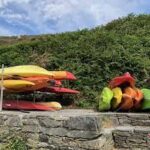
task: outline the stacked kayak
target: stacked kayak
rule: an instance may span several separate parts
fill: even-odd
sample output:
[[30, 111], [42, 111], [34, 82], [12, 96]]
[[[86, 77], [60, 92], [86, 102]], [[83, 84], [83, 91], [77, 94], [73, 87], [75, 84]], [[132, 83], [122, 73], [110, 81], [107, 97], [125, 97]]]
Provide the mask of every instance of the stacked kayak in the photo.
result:
[[20, 101], [14, 100], [4, 100], [3, 104], [3, 108], [5, 109], [18, 110], [36, 110], [51, 111], [55, 110], [55, 108], [49, 107], [46, 105], [35, 103], [27, 101], [21, 100]]
[[64, 79], [71, 80], [76, 80], [76, 77], [71, 73], [67, 71], [49, 71], [49, 73], [53, 74], [54, 78], [57, 80], [66, 80]]
[[[60, 94], [78, 94], [79, 92], [80, 91], [70, 89], [63, 87], [62, 86], [62, 80], [76, 80], [76, 78], [71, 72], [65, 71], [49, 71], [41, 67], [33, 65], [23, 65], [21, 66], [17, 66], [4, 68], [3, 79], [3, 86], [4, 92], [9, 93], [19, 94], [20, 93], [34, 93], [38, 91], [42, 92]], [[4, 100], [3, 107], [5, 109], [13, 109], [34, 110], [50, 110], [50, 111], [54, 110], [58, 110], [62, 108], [61, 104], [57, 102], [53, 101], [54, 102], [39, 102], [39, 103], [22, 100]], [[0, 80], [2, 76], [3, 75], [0, 75]], [[2, 72], [1, 68], [0, 72]]]
[[102, 91], [97, 97], [98, 103], [98, 107], [99, 111], [107, 111], [111, 110], [112, 111], [123, 111], [142, 110], [146, 110], [150, 109], [150, 89], [140, 89], [136, 87], [135, 82], [136, 84], [134, 77], [131, 76], [128, 72], [120, 76], [118, 76], [112, 79], [109, 83], [108, 87], [105, 87]]
[[33, 82], [22, 80], [18, 80], [8, 79], [3, 81], [3, 85], [5, 89], [10, 90], [8, 89], [16, 91], [23, 88], [29, 88], [35, 85]]
[[[4, 72], [3, 75], [5, 79], [7, 79], [15, 77], [24, 77], [37, 76], [41, 76], [48, 77], [52, 78], [53, 76], [53, 74], [45, 69], [41, 67], [33, 65], [24, 65], [20, 66], [17, 66], [4, 68]], [[2, 72], [1, 68], [0, 71], [1, 72]], [[1, 74], [0, 76], [1, 78]]]
[[61, 93], [74, 94], [79, 94], [80, 92], [79, 91], [66, 88], [60, 87], [45, 87], [47, 88], [40, 89], [40, 91], [45, 92], [57, 93]]

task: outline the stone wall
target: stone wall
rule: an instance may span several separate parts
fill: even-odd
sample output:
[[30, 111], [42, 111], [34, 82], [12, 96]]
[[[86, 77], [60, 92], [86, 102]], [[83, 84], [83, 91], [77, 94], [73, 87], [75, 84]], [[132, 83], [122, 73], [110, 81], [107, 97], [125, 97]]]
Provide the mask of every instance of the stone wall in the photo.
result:
[[[63, 111], [49, 112], [32, 112], [28, 113], [18, 112], [14, 112], [4, 111], [0, 113], [0, 142], [1, 146], [5, 145], [6, 139], [7, 136], [15, 134], [16, 135], [20, 135], [24, 138], [29, 149], [58, 150], [58, 149], [65, 150], [83, 150], [87, 149], [92, 150], [97, 150], [101, 148], [104, 149], [109, 149], [113, 145], [112, 141], [112, 137], [102, 133], [101, 128], [101, 122], [98, 113], [88, 110], [61, 110]], [[109, 143], [108, 145], [105, 143]]]
[[84, 150], [103, 150], [126, 149], [150, 149], [150, 114], [122, 113], [99, 113], [92, 110], [67, 109], [59, 111], [51, 112], [30, 112], [30, 113], [11, 111], [6, 111], [0, 112], [0, 150], [9, 141], [8, 137], [13, 136], [21, 136], [24, 140], [29, 149], [36, 150]]

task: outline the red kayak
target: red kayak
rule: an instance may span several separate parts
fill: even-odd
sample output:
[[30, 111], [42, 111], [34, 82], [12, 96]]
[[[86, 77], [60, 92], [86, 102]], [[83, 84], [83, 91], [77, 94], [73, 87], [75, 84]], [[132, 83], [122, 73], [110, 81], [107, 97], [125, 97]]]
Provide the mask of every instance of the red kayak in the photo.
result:
[[62, 82], [59, 80], [54, 80], [55, 82], [55, 86], [62, 86]]
[[55, 93], [61, 93], [74, 94], [79, 94], [80, 92], [79, 91], [66, 88], [58, 87], [49, 87], [45, 88], [39, 90], [42, 92], [46, 92]]
[[66, 79], [71, 80], [77, 80], [77, 78], [73, 75], [75, 74], [71, 74], [73, 73], [67, 71], [66, 74], [67, 74]]
[[40, 104], [33, 103], [28, 101], [24, 101], [20, 100], [21, 101], [13, 100], [4, 100], [3, 103], [3, 109], [6, 109], [9, 110], [7, 109], [12, 110], [33, 110], [48, 111], [53, 111], [56, 109], [52, 108], [51, 108], [47, 106]]
[[129, 74], [131, 73], [126, 72], [128, 73], [126, 73], [121, 76], [116, 77], [111, 80], [109, 84], [109, 86], [111, 89], [116, 87], [121, 86], [121, 85], [126, 83], [130, 85], [127, 86], [134, 87], [135, 83], [135, 79]]

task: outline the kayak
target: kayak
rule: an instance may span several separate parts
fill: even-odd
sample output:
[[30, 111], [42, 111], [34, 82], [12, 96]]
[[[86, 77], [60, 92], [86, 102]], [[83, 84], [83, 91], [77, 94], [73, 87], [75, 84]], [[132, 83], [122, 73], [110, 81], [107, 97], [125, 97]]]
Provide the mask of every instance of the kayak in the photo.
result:
[[62, 84], [60, 80], [58, 80], [50, 79], [49, 77], [39, 76], [31, 76], [33, 77], [20, 78], [23, 80], [29, 81], [34, 83], [37, 84], [45, 84], [53, 86], [61, 86]]
[[[30, 86], [23, 86], [17, 89], [10, 89], [12, 90], [8, 89], [10, 90], [7, 89], [7, 91], [12, 92], [22, 92], [35, 91], [39, 89], [41, 89], [48, 86], [48, 85], [51, 80], [49, 77], [39, 76], [33, 76], [31, 77], [22, 77], [18, 78], [26, 82], [31, 82], [35, 85], [28, 87]], [[15, 80], [16, 82], [21, 80]]]
[[144, 110], [150, 110], [150, 89], [147, 89], [145, 88], [141, 90], [143, 94], [143, 98], [144, 97], [142, 102], [142, 106], [141, 109]]
[[133, 108], [134, 104], [134, 100], [136, 95], [136, 93], [134, 89], [130, 87], [128, 87], [124, 89], [123, 93], [123, 97], [120, 107], [121, 110], [131, 110], [129, 109]]
[[125, 88], [123, 92], [128, 95], [133, 99], [136, 97], [136, 92], [133, 88], [129, 87], [128, 87], [126, 88]]
[[[53, 78], [53, 74], [47, 70], [41, 67], [33, 65], [20, 65], [22, 66], [17, 66], [4, 68], [4, 73], [3, 73], [5, 80], [6, 78], [19, 77], [23, 77], [38, 76], [46, 76], [52, 78]], [[0, 72], [2, 72], [2, 69], [0, 69]]]
[[33, 82], [22, 80], [4, 80], [3, 83], [3, 87], [7, 90], [19, 90], [21, 88], [29, 88], [35, 85]]
[[113, 97], [113, 91], [107, 87], [105, 87], [102, 91], [102, 92], [97, 98], [99, 105], [98, 107], [99, 111], [105, 111], [110, 109], [111, 107], [111, 101]]
[[49, 107], [48, 107], [44, 105], [40, 104], [33, 103], [28, 101], [24, 101], [20, 100], [21, 101], [13, 100], [4, 100], [3, 103], [3, 109], [16, 110], [35, 110], [48, 111], [52, 111], [56, 109]]
[[27, 92], [31, 92], [36, 91], [42, 88], [47, 86], [48, 85], [44, 83], [42, 84], [35, 84], [32, 86], [25, 86], [27, 87], [23, 86], [25, 87], [15, 88], [17, 87], [13, 88], [8, 88], [10, 89], [6, 88], [5, 91], [7, 92], [18, 93]]
[[47, 82], [51, 80], [49, 77], [41, 76], [33, 76], [29, 77], [23, 77], [20, 79], [33, 82], [36, 84], [36, 83], [40, 83]]
[[119, 76], [114, 78], [110, 81], [109, 86], [111, 89], [117, 87], [121, 86], [123, 84], [127, 84], [129, 86], [134, 87], [135, 85], [135, 80], [128, 72], [124, 74], [125, 75]]
[[136, 109], [140, 108], [142, 99], [143, 99], [143, 94], [141, 90], [137, 88], [134, 88], [128, 87], [124, 89], [123, 97], [120, 107], [121, 110], [130, 110], [131, 108]]
[[53, 79], [58, 80], [76, 80], [76, 78], [71, 72], [65, 71], [49, 71], [52, 75], [53, 73]]
[[142, 101], [144, 96], [143, 95], [142, 91], [140, 89], [136, 88], [134, 89], [136, 93], [134, 100], [135, 98], [134, 104], [134, 106], [136, 109], [140, 108], [141, 104]]
[[48, 82], [50, 81], [50, 78], [46, 77], [38, 76], [40, 77], [36, 76], [33, 76], [35, 77], [31, 77], [21, 78], [24, 80], [33, 82], [35, 85], [31, 87], [25, 88], [19, 88], [21, 89], [17, 91], [19, 92], [34, 91], [36, 91], [37, 90], [48, 86]]
[[122, 97], [122, 92], [121, 88], [117, 87], [113, 89], [112, 88], [113, 94], [112, 104], [111, 102], [112, 106], [112, 109], [116, 109], [119, 105], [121, 103]]
[[127, 111], [131, 109], [133, 106], [134, 105], [132, 97], [127, 94], [123, 94], [123, 96], [121, 104], [119, 108], [119, 110]]
[[[46, 88], [50, 85], [59, 86], [61, 86], [61, 82], [59, 81], [49, 79], [51, 78], [45, 77], [25, 77], [27, 78], [23, 77], [25, 78], [19, 78], [21, 79], [25, 82], [29, 82], [30, 84], [30, 82], [34, 85], [30, 86], [23, 86], [19, 88], [13, 89], [6, 89], [6, 92], [18, 93], [25, 92], [29, 92], [36, 91], [41, 89]], [[57, 94], [58, 89], [57, 91], [57, 89], [59, 87], [55, 87], [57, 88], [52, 91], [54, 91], [55, 90]], [[75, 91], [66, 91], [69, 92], [77, 92]], [[19, 80], [13, 80], [17, 82], [17, 81], [21, 81]], [[62, 88], [60, 92], [64, 92], [62, 90]]]
[[59, 110], [62, 109], [62, 105], [60, 103], [56, 102], [40, 102], [37, 104], [41, 104], [45, 106]]
[[61, 93], [74, 94], [79, 94], [80, 92], [79, 91], [66, 88], [60, 87], [48, 87], [41, 89], [38, 91], [44, 92], [57, 93]]

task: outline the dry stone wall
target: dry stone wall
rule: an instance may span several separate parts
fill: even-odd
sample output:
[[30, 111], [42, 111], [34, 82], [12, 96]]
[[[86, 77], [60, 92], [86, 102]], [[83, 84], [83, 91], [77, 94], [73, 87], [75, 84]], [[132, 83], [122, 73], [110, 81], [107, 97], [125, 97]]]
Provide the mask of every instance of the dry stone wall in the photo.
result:
[[146, 113], [113, 113], [109, 112], [105, 113], [94, 112], [93, 110], [68, 109], [59, 111], [51, 112], [28, 112], [30, 113], [11, 111], [6, 111], [0, 112], [0, 150], [8, 143], [9, 137], [16, 136], [22, 137], [26, 144], [29, 150], [66, 150], [103, 150], [126, 149], [137, 149], [146, 150], [150, 149], [150, 114]]
[[[112, 137], [106, 134], [104, 135], [101, 131], [101, 122], [98, 114], [90, 110], [61, 110], [63, 111], [51, 112], [32, 112], [28, 113], [18, 112], [12, 112], [4, 111], [0, 113], [0, 143], [1, 147], [7, 143], [4, 142], [7, 142], [6, 137], [12, 135], [22, 136], [26, 142], [28, 149], [59, 150], [86, 150], [84, 149], [93, 150], [97, 150], [101, 148], [104, 149], [109, 149], [113, 145], [112, 141]], [[110, 143], [107, 146], [106, 142]]]

